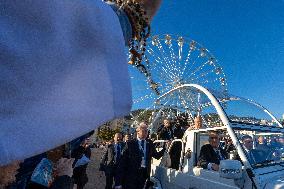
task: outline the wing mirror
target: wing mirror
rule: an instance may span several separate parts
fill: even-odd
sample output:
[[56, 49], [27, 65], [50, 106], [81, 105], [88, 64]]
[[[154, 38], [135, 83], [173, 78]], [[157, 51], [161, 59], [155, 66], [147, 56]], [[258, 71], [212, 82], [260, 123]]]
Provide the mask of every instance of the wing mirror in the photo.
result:
[[242, 178], [242, 166], [240, 162], [241, 161], [235, 160], [221, 160], [219, 168], [219, 172], [220, 176], [221, 177], [229, 179], [238, 179]]

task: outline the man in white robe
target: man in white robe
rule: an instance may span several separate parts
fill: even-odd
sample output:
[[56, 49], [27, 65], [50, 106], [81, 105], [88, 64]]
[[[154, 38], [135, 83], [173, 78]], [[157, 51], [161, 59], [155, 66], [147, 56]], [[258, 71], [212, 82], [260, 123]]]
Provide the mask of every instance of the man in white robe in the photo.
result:
[[[122, 30], [117, 16], [110, 6], [98, 0], [74, 1], [65, 0], [59, 1], [54, 0], [44, 1], [30, 0], [32, 1], [2, 1], [0, 5], [0, 142], [0, 165], [4, 165], [16, 160], [23, 159], [43, 152], [65, 143], [94, 129], [108, 120], [128, 114], [131, 108], [131, 88], [130, 84]], [[153, 3], [155, 8], [151, 8], [149, 12], [152, 17], [160, 4], [160, 0], [155, 1], [141, 0], [142, 4], [149, 6]]]

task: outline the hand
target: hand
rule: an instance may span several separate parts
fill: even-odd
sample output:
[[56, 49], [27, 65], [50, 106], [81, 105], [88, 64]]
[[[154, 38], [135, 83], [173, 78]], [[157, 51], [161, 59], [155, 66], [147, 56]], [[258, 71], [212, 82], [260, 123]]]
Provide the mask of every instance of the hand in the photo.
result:
[[212, 164], [212, 168], [214, 171], [218, 171], [219, 169], [219, 165], [218, 165], [214, 163]]
[[172, 140], [169, 140], [163, 143], [163, 149], [167, 149], [166, 150], [170, 147], [171, 141]]
[[161, 4], [162, 0], [134, 0], [137, 2], [142, 6], [147, 13], [147, 15], [145, 15], [149, 18], [150, 22], [158, 10]]
[[122, 188], [121, 184], [120, 186], [115, 186], [115, 189], [122, 189]]
[[192, 158], [191, 157], [191, 153], [192, 153], [190, 149], [189, 147], [185, 154], [185, 157], [188, 159]]
[[72, 165], [75, 159], [73, 158], [69, 159], [65, 158], [60, 158], [62, 159], [59, 159], [55, 166], [55, 171], [56, 169], [57, 176], [61, 176], [68, 175], [66, 176], [72, 177], [73, 173], [73, 170]]

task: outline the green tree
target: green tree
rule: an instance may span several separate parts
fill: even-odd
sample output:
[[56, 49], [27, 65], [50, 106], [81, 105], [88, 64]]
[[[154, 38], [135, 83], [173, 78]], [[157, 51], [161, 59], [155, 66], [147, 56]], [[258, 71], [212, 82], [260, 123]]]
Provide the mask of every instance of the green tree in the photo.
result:
[[121, 129], [120, 128], [112, 129], [108, 127], [102, 127], [104, 128], [100, 128], [98, 133], [98, 137], [99, 139], [104, 141], [108, 141], [112, 140], [115, 134], [115, 133], [120, 132], [121, 132]]

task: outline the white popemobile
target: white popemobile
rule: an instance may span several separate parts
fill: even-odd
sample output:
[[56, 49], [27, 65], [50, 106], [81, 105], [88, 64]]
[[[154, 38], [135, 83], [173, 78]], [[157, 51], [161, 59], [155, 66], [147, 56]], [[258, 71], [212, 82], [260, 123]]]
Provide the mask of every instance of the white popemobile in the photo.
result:
[[[270, 112], [260, 105], [252, 101], [237, 97], [220, 97], [215, 93], [197, 84], [184, 84], [173, 89], [159, 97], [156, 102], [161, 106], [152, 123], [153, 128], [165, 107], [170, 108], [171, 104], [162, 104], [167, 97], [179, 96], [179, 100], [185, 103], [181, 103], [184, 109], [190, 110], [191, 106], [186, 106], [186, 100], [191, 102], [195, 109], [198, 109], [202, 119], [202, 127], [197, 129], [191, 128], [187, 129], [182, 139], [176, 139], [171, 142], [168, 151], [170, 153], [174, 143], [180, 143], [182, 147], [180, 154], [174, 154], [180, 157], [179, 170], [170, 168], [169, 154], [165, 155], [161, 160], [152, 159], [151, 180], [155, 183], [153, 188], [160, 189], [180, 189], [201, 188], [199, 189], [214, 188], [218, 189], [225, 188], [263, 188], [267, 189], [278, 188], [284, 188], [284, 137], [283, 139], [284, 128]], [[230, 159], [226, 160], [221, 160], [219, 171], [206, 170], [197, 166], [197, 161], [201, 146], [208, 142], [208, 131], [217, 130], [221, 133], [223, 138], [231, 139], [234, 145], [233, 149], [230, 153]], [[245, 135], [249, 135], [253, 138], [255, 151], [258, 153], [258, 159], [253, 163], [249, 162], [244, 148], [240, 137]], [[262, 135], [267, 141], [268, 151], [257, 149], [257, 138]], [[172, 95], [175, 93], [181, 93], [185, 94], [181, 100], [180, 95]], [[165, 141], [157, 140], [157, 147]], [[194, 101], [198, 101], [199, 107], [195, 106]], [[175, 108], [179, 109], [181, 107], [171, 106]]]

